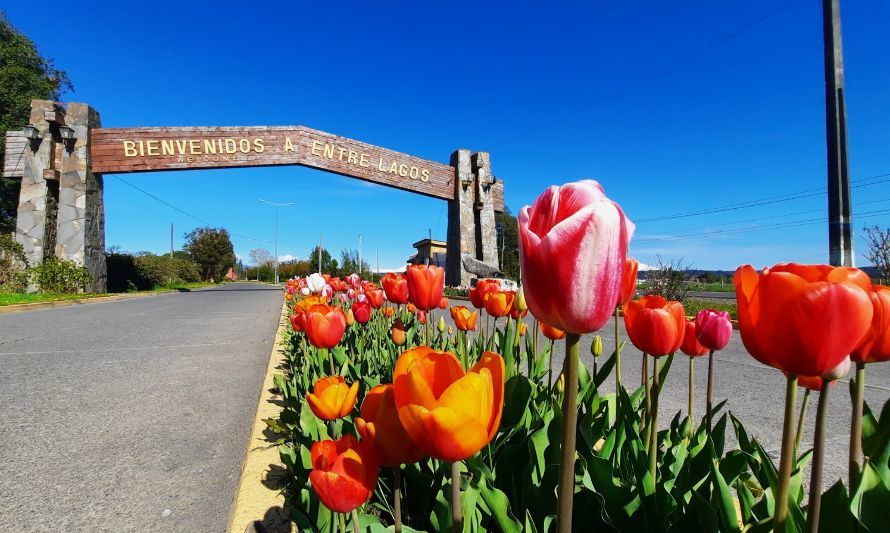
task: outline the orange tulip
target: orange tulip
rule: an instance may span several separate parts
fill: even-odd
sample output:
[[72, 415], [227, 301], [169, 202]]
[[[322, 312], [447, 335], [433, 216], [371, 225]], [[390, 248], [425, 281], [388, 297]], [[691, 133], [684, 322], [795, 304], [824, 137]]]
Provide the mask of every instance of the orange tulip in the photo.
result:
[[619, 300], [615, 306], [622, 306], [632, 299], [636, 290], [638, 270], [639, 263], [633, 258], [627, 258], [624, 267], [619, 295]]
[[391, 339], [393, 343], [397, 346], [401, 346], [405, 344], [406, 340], [406, 333], [404, 324], [400, 318], [396, 318], [393, 325], [391, 329]]
[[539, 328], [542, 333], [549, 339], [554, 340], [559, 340], [564, 338], [566, 334], [563, 330], [560, 329], [539, 321]]
[[395, 312], [395, 308], [391, 307], [387, 307], [385, 308], [384, 309], [384, 313], [387, 318], [391, 318], [394, 314]]
[[856, 268], [788, 263], [757, 271], [749, 265], [738, 267], [734, 279], [738, 304], [739, 329], [743, 343], [750, 354], [760, 362], [791, 374], [807, 376], [821, 376], [835, 368], [854, 350], [869, 330], [874, 312], [868, 293], [871, 287], [870, 280], [866, 274]]
[[444, 289], [444, 269], [434, 265], [410, 265], [407, 270], [407, 279], [409, 299], [418, 309], [425, 310], [435, 309], [441, 301]]
[[376, 487], [379, 471], [379, 464], [372, 447], [366, 443], [360, 442], [352, 435], [348, 434], [337, 440], [326, 440], [313, 443], [310, 452], [312, 470], [309, 476], [312, 486], [322, 503], [333, 512], [348, 513], [369, 500]]
[[470, 311], [466, 306], [455, 306], [450, 309], [452, 317], [458, 330], [465, 331], [476, 330], [478, 314], [479, 313]]
[[516, 294], [515, 291], [498, 291], [487, 293], [484, 298], [484, 306], [487, 313], [493, 317], [497, 318], [509, 315], [512, 310]]
[[675, 301], [669, 302], [660, 296], [650, 295], [628, 302], [624, 307], [624, 319], [628, 336], [633, 344], [644, 353], [657, 357], [666, 355], [675, 352], [681, 346], [686, 330], [686, 320], [682, 304]]
[[385, 466], [397, 466], [401, 464], [414, 463], [422, 458], [423, 454], [407, 434], [401, 423], [398, 415], [393, 388], [392, 384], [384, 384], [373, 387], [364, 398], [361, 408], [361, 417], [355, 419], [355, 425], [363, 441], [367, 441], [372, 444], [381, 464]]
[[696, 333], [696, 322], [687, 320], [685, 326], [685, 332], [681, 346], [681, 350], [687, 355], [694, 357], [702, 356], [708, 354], [710, 351], [699, 342]]
[[410, 437], [426, 455], [452, 462], [465, 459], [473, 455], [490, 442], [499, 428], [503, 405], [504, 383], [504, 362], [500, 355], [490, 352], [484, 352], [478, 363], [466, 373], [453, 353], [435, 351], [425, 345], [403, 352], [396, 363], [393, 375], [393, 386], [400, 421]]
[[500, 290], [500, 281], [493, 279], [484, 279], [478, 281], [476, 286], [469, 291], [469, 295], [472, 305], [478, 309], [481, 309], [485, 307], [485, 296], [487, 293]]
[[872, 287], [869, 295], [873, 308], [873, 316], [870, 329], [851, 354], [851, 359], [855, 362], [868, 363], [890, 361], [890, 287], [877, 285]]
[[319, 379], [314, 385], [312, 392], [307, 393], [306, 399], [310, 407], [317, 417], [326, 421], [335, 420], [347, 416], [354, 407], [360, 383], [355, 382], [349, 387], [342, 376], [330, 376]]
[[415, 313], [417, 308], [414, 305], [410, 303], [408, 304], [407, 304], [406, 308], [408, 312], [413, 314]]
[[395, 304], [408, 304], [408, 289], [407, 280], [403, 274], [387, 273], [382, 277], [381, 284], [389, 301]]
[[342, 309], [338, 306], [316, 305], [304, 313], [304, 327], [310, 343], [315, 347], [329, 349], [337, 345], [342, 338], [346, 327], [346, 318]]

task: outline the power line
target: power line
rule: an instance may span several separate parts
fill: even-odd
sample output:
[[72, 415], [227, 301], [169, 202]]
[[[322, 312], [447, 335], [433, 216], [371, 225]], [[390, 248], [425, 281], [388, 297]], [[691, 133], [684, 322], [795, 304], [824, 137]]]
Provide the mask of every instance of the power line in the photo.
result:
[[[127, 180], [115, 174], [106, 174], [114, 177], [121, 182], [161, 203], [174, 210], [199, 222], [207, 226], [215, 226], [212, 223], [184, 210], [161, 198], [139, 187]], [[227, 230], [231, 236], [240, 238], [259, 243], [273, 244], [273, 241], [256, 238], [232, 232]], [[295, 248], [303, 248], [302, 246], [286, 243], [280, 243]]]
[[[797, 200], [826, 194], [827, 187], [810, 189], [774, 196], [699, 210], [634, 220], [635, 223], [642, 223], [678, 219], [730, 211]], [[857, 188], [890, 182], [890, 178], [886, 179], [877, 179], [888, 177], [890, 173], [887, 173], [852, 181], [856, 184], [850, 188]]]
[[795, 0], [725, 35], [686, 55], [682, 56], [665, 66], [637, 80], [623, 86], [590, 103], [565, 114], [557, 118], [491, 145], [494, 148], [509, 143], [560, 123], [574, 116], [606, 102], [630, 90], [646, 83], [677, 67], [734, 37], [757, 26], [784, 11], [798, 1]]

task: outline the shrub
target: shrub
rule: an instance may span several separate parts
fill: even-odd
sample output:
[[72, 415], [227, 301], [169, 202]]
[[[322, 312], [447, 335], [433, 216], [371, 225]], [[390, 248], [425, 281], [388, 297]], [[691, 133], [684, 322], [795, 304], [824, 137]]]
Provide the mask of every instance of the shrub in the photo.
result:
[[108, 275], [108, 287], [110, 292], [121, 292], [139, 290], [150, 290], [163, 285], [196, 282], [200, 281], [200, 273], [197, 265], [187, 258], [179, 257], [160, 256], [148, 253], [135, 255], [123, 253], [111, 253], [107, 255]]
[[84, 291], [91, 280], [90, 272], [83, 266], [79, 266], [73, 261], [52, 258], [45, 260], [43, 264], [29, 268], [30, 279], [37, 286], [41, 292], [46, 292], [63, 294], [70, 293], [78, 293]]
[[0, 234], [0, 289], [6, 290], [12, 292], [23, 292], [27, 286], [27, 264], [22, 245], [13, 239], [12, 235], [8, 234]]

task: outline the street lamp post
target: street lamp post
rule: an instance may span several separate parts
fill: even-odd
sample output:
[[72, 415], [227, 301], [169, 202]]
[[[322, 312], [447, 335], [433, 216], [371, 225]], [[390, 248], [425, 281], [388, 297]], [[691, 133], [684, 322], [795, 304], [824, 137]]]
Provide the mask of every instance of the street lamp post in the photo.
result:
[[290, 206], [294, 205], [294, 202], [278, 203], [270, 202], [262, 199], [258, 199], [259, 202], [269, 205], [275, 208], [275, 267], [274, 276], [275, 284], [279, 284], [279, 263], [278, 240], [278, 208], [281, 207]]

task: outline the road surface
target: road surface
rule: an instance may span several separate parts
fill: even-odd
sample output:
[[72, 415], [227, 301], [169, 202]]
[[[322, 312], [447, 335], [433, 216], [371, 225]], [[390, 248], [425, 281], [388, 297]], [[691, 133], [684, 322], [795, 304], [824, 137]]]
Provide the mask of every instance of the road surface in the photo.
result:
[[254, 284], [233, 284], [207, 290], [0, 315], [0, 531], [171, 531], [224, 531], [281, 308], [281, 289]]

